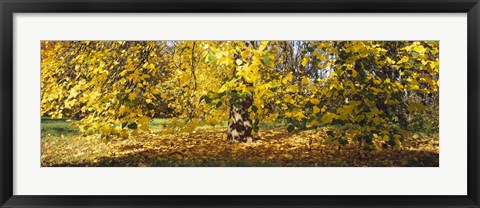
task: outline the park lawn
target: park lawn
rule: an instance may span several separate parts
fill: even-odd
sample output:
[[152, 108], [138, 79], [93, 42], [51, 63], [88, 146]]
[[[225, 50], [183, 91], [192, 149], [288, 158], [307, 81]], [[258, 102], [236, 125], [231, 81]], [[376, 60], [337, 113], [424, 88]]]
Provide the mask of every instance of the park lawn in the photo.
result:
[[380, 151], [367, 151], [354, 143], [343, 146], [337, 146], [326, 142], [326, 133], [327, 127], [315, 130], [309, 130], [289, 133], [282, 127], [276, 124], [266, 123], [262, 125], [259, 132], [255, 135], [254, 142], [250, 144], [226, 141], [226, 125], [198, 127], [194, 132], [165, 135], [160, 131], [168, 122], [163, 119], [154, 119], [151, 123], [152, 132], [127, 139], [114, 139], [108, 142], [89, 136], [84, 138], [75, 127], [69, 126], [65, 120], [42, 119], [41, 162], [42, 167], [59, 166], [73, 166], [82, 167], [91, 166], [114, 167], [148, 167], [152, 166], [185, 167], [283, 167], [287, 166], [296, 167], [390, 167], [395, 166], [402, 167], [406, 166], [439, 167], [439, 145], [438, 136], [431, 136], [420, 134], [415, 134], [415, 139], [409, 137], [401, 149], [388, 149]]

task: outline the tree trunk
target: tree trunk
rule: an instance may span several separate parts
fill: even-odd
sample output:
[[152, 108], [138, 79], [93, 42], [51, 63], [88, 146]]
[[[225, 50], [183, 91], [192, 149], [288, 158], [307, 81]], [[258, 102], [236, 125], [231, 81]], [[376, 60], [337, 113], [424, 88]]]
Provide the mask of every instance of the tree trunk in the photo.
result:
[[251, 143], [253, 138], [252, 137], [252, 122], [249, 116], [248, 110], [252, 104], [253, 98], [250, 96], [245, 98], [239, 99], [237, 104], [232, 104], [230, 107], [229, 121], [228, 128], [227, 136], [228, 140]]
[[[230, 105], [230, 111], [228, 123], [227, 135], [227, 139], [233, 141], [244, 142], [251, 143], [253, 139], [252, 134], [252, 122], [248, 110], [253, 104], [253, 95], [238, 99], [234, 103]], [[253, 41], [248, 41], [250, 42], [246, 42], [246, 47], [253, 47]], [[235, 60], [241, 57], [239, 54], [235, 54]], [[245, 80], [240, 80], [247, 85], [251, 85], [251, 83], [246, 83]], [[234, 76], [235, 74], [237, 65], [233, 71]], [[236, 94], [236, 91], [231, 92]]]

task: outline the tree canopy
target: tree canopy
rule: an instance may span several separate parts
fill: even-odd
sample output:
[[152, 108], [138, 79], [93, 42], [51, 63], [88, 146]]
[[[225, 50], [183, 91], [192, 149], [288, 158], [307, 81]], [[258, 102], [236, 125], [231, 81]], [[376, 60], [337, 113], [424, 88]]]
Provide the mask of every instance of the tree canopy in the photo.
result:
[[262, 121], [273, 121], [282, 123], [289, 132], [332, 126], [339, 126], [328, 131], [329, 142], [340, 145], [352, 142], [363, 143], [367, 148], [376, 149], [401, 146], [403, 140], [413, 131], [427, 131], [438, 132], [439, 78], [439, 41], [434, 41], [41, 41], [41, 115], [55, 118], [72, 118], [83, 134], [108, 140], [114, 137], [128, 138], [151, 130], [148, 125], [152, 118], [168, 118], [172, 124], [161, 133], [193, 132], [199, 125], [217, 125], [228, 120], [228, 138], [236, 141], [251, 142]]

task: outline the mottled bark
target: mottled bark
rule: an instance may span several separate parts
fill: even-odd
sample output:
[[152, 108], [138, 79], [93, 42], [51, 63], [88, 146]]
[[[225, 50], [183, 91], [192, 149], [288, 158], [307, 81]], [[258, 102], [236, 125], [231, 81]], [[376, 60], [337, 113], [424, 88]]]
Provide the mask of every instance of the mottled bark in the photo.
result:
[[231, 105], [230, 108], [229, 120], [227, 138], [231, 140], [242, 142], [252, 142], [252, 122], [250, 118], [248, 110], [252, 104], [253, 100], [251, 96], [245, 98], [239, 99], [237, 105]]

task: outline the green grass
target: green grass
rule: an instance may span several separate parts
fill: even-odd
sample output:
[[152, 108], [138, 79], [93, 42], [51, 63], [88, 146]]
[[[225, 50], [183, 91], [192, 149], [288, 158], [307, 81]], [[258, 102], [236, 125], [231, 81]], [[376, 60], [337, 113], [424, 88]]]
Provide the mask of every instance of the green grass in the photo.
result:
[[161, 131], [166, 126], [171, 125], [171, 121], [170, 123], [167, 119], [160, 119], [156, 118], [151, 121], [150, 126], [151, 130], [155, 132]]
[[[68, 119], [59, 119], [41, 118], [41, 133], [42, 137], [49, 136], [73, 136], [80, 135], [79, 129], [75, 126], [71, 126], [67, 120]], [[168, 119], [155, 118], [150, 122], [150, 127], [153, 132], [158, 132], [162, 130], [166, 127], [172, 124]], [[209, 125], [199, 126], [198, 129], [208, 129], [220, 127], [227, 127], [227, 121], [220, 121], [217, 125], [213, 126]], [[260, 122], [260, 127], [266, 128], [283, 126], [281, 123], [273, 122]]]
[[[77, 126], [71, 126], [67, 120], [68, 119], [58, 119], [42, 118], [41, 121], [41, 133], [42, 137], [49, 136], [71, 136], [80, 135], [80, 132]], [[165, 126], [171, 125], [171, 121], [170, 123], [167, 119], [162, 119], [154, 118], [150, 124], [151, 129], [155, 132], [161, 131], [164, 127]]]
[[[151, 130], [154, 132], [158, 132], [162, 130], [166, 127], [172, 124], [168, 119], [156, 118], [155, 118], [151, 121], [150, 126]], [[220, 122], [216, 125], [215, 126], [209, 125], [198, 126], [197, 128], [202, 129], [208, 129], [220, 127], [226, 127], [228, 123], [225, 119], [224, 121], [218, 121]], [[278, 127], [283, 125], [283, 124], [275, 122], [262, 122], [261, 120], [260, 125], [260, 127], [267, 127], [265, 128], [274, 127]]]
[[72, 126], [70, 126], [66, 119], [56, 119], [42, 118], [41, 121], [41, 137], [52, 136], [70, 136], [79, 135], [80, 133], [78, 127]]

